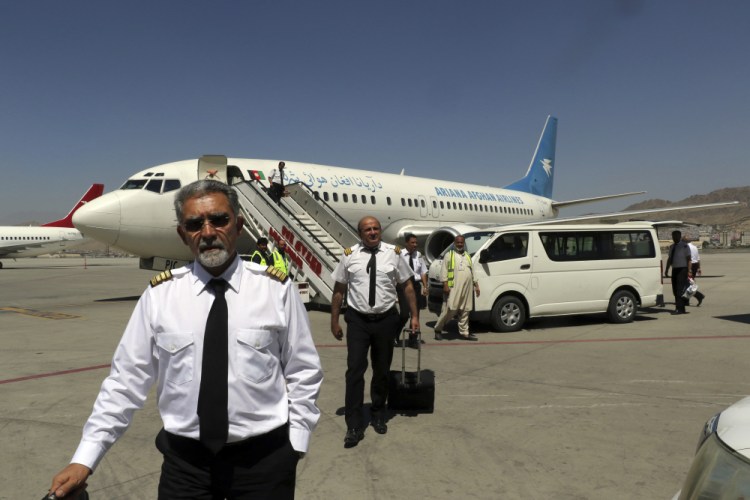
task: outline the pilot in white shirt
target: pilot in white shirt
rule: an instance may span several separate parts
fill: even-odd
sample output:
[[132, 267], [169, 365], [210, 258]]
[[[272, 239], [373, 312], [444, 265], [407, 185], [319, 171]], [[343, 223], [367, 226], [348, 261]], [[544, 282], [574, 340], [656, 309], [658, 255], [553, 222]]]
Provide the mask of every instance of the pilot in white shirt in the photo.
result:
[[[237, 208], [236, 193], [227, 185], [214, 181], [199, 181], [183, 188], [176, 199], [180, 236], [197, 257], [193, 264], [157, 276], [141, 297], [114, 354], [111, 373], [104, 382], [70, 465], [54, 478], [51, 490], [60, 498], [80, 489], [107, 451], [128, 427], [135, 410], [142, 408], [152, 384], [156, 384], [158, 407], [164, 426], [156, 442], [165, 459], [159, 486], [159, 498], [197, 498], [210, 495], [244, 498], [271, 493], [274, 498], [293, 498], [297, 460], [307, 451], [311, 434], [320, 416], [316, 403], [323, 376], [305, 308], [293, 284], [279, 270], [240, 260], [234, 248], [243, 222]], [[217, 295], [209, 281], [218, 277], [225, 281], [225, 338], [226, 390], [225, 436], [216, 452], [203, 444], [198, 405], [204, 368], [204, 333], [209, 331], [207, 320]], [[281, 474], [269, 475], [269, 468]]]
[[331, 332], [337, 340], [342, 340], [344, 335], [339, 322], [339, 317], [344, 295], [348, 289], [345, 319], [347, 326], [347, 362], [345, 400], [345, 418], [348, 429], [343, 442], [346, 448], [356, 446], [364, 437], [364, 376], [368, 365], [367, 358], [369, 350], [372, 362], [371, 401], [372, 428], [379, 434], [385, 434], [387, 430], [385, 405], [388, 392], [388, 376], [393, 353], [393, 341], [400, 330], [399, 315], [395, 306], [397, 298], [397, 287], [403, 287], [412, 313], [412, 327], [418, 331], [419, 325], [411, 271], [395, 246], [381, 242], [381, 225], [377, 219], [368, 216], [361, 219], [357, 227], [362, 242], [345, 250], [344, 255], [331, 275], [335, 281], [331, 309]]

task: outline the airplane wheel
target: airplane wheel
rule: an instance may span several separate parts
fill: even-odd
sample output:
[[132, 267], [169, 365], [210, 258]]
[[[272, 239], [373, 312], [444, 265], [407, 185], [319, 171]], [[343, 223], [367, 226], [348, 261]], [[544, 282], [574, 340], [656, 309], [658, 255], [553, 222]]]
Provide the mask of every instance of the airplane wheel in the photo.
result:
[[523, 302], [515, 296], [504, 296], [495, 302], [491, 312], [490, 321], [493, 329], [502, 332], [512, 332], [519, 331], [525, 323], [526, 319], [526, 311]]
[[626, 290], [621, 290], [612, 295], [610, 300], [608, 310], [608, 315], [611, 322], [616, 323], [628, 323], [633, 321], [636, 313], [637, 304], [634, 294]]

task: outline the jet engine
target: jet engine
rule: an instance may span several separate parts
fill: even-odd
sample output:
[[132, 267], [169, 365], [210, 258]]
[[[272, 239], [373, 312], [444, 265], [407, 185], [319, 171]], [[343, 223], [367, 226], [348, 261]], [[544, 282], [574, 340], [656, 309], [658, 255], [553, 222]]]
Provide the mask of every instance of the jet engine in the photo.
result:
[[465, 225], [459, 225], [455, 226], [444, 226], [433, 231], [426, 239], [424, 247], [424, 255], [428, 262], [431, 262], [440, 256], [443, 250], [444, 250], [453, 243], [454, 238], [458, 235], [464, 234], [469, 232], [478, 231], [479, 229], [473, 226]]

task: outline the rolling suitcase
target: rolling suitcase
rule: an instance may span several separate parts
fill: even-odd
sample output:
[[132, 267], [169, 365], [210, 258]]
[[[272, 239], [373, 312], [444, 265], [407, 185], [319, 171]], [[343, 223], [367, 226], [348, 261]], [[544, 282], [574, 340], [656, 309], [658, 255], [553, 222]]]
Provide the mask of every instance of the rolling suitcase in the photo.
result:
[[391, 370], [389, 374], [389, 389], [387, 403], [388, 408], [398, 412], [432, 413], [434, 409], [435, 387], [435, 373], [431, 370], [421, 370], [421, 332], [417, 332], [418, 347], [417, 352], [417, 372], [406, 371], [406, 341], [403, 334], [410, 329], [404, 329], [401, 334], [402, 364], [401, 370]]

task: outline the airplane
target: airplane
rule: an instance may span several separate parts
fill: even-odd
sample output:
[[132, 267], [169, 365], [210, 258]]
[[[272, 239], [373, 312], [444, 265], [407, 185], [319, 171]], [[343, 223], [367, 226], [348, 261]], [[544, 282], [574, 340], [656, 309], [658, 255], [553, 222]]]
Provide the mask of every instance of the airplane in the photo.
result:
[[[353, 228], [363, 216], [372, 215], [380, 220], [383, 241], [400, 242], [407, 233], [416, 235], [428, 261], [436, 257], [452, 242], [455, 235], [483, 228], [514, 223], [538, 223], [583, 220], [592, 220], [592, 215], [581, 218], [558, 219], [559, 208], [645, 193], [641, 191], [559, 202], [551, 199], [554, 179], [557, 118], [548, 116], [525, 176], [502, 188], [394, 174], [306, 163], [285, 161], [284, 185], [303, 184], [320, 200], [334, 210]], [[180, 187], [199, 179], [212, 178], [231, 184], [254, 182], [263, 185], [279, 164], [278, 160], [231, 158], [207, 155], [201, 158], [158, 165], [135, 173], [117, 190], [106, 194], [79, 210], [73, 217], [74, 225], [87, 235], [141, 257], [140, 267], [144, 269], [163, 270], [192, 260], [192, 256], [177, 234], [177, 221], [173, 206], [174, 196]], [[695, 205], [690, 207], [676, 207], [628, 212], [628, 217], [691, 208], [707, 208], [715, 205]], [[249, 253], [253, 240], [241, 238], [237, 246], [240, 253]], [[615, 214], [600, 214], [611, 221]]]
[[[20, 258], [31, 257], [60, 251], [83, 239], [83, 234], [73, 226], [73, 214], [87, 203], [102, 195], [104, 188], [103, 184], [92, 184], [79, 201], [64, 218], [38, 226], [6, 226], [0, 227], [0, 258]], [[0, 270], [4, 266], [0, 261]]]

